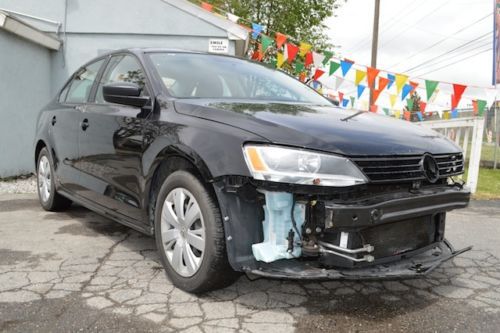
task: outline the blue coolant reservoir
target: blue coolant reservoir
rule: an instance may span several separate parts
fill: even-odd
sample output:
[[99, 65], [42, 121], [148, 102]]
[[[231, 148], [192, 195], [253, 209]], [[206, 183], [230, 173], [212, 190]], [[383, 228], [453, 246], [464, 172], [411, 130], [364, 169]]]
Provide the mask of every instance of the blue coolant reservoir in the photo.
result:
[[[293, 204], [293, 197], [292, 193], [263, 191], [265, 195], [266, 203], [264, 207], [265, 217], [263, 224], [264, 241], [261, 243], [253, 244], [252, 249], [254, 256], [258, 261], [271, 262], [281, 259], [289, 259], [301, 256], [301, 248], [298, 244], [301, 238], [294, 229], [291, 216]], [[305, 205], [297, 203], [294, 208], [294, 216], [297, 228], [300, 232], [305, 219]], [[294, 232], [294, 247], [291, 253], [288, 252], [288, 242], [287, 238], [291, 228]]]

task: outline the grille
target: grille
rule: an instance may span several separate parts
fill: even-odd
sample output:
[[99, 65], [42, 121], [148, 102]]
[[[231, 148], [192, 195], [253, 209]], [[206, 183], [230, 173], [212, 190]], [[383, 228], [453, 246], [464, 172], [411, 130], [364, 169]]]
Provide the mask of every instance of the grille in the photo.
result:
[[[412, 156], [370, 157], [351, 158], [372, 182], [386, 182], [403, 181], [424, 180], [425, 177], [420, 165], [423, 155]], [[438, 165], [440, 174], [440, 178], [444, 178], [463, 173], [464, 167], [463, 156], [460, 152], [456, 154], [451, 154], [433, 155]]]

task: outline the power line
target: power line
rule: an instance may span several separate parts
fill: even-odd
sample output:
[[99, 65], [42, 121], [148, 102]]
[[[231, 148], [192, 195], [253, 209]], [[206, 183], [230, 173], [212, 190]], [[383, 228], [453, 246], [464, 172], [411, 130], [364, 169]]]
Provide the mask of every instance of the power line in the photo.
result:
[[[393, 27], [396, 23], [402, 21], [405, 17], [408, 14], [418, 7], [422, 5], [422, 3], [415, 2], [412, 7], [411, 6], [404, 11], [399, 15], [391, 17], [390, 19], [385, 22], [382, 22], [381, 27], [381, 32], [387, 31], [388, 30]], [[351, 48], [351, 52], [356, 52], [361, 49], [367, 45], [367, 43], [369, 44], [371, 40], [371, 36], [370, 36], [363, 39], [357, 43]], [[430, 1], [428, 0], [423, 0], [426, 1]]]
[[492, 15], [491, 13], [490, 13], [485, 16], [460, 29], [446, 37], [420, 51], [419, 51], [404, 59], [395, 64], [391, 65], [390, 67], [394, 68], [395, 67], [406, 61], [411, 59], [418, 55], [431, 49], [438, 45], [442, 44], [443, 42], [447, 41], [449, 36], [452, 36], [460, 33], [475, 25], [484, 20]]
[[419, 70], [416, 71], [418, 72], [425, 71], [430, 70], [428, 69], [434, 67], [437, 65], [453, 60], [470, 53], [482, 48], [483, 48], [486, 46], [490, 46], [491, 44], [491, 42], [487, 42], [480, 45], [479, 45], [475, 47], [460, 54], [454, 55], [450, 57], [443, 59], [429, 66], [431, 67], [427, 68], [422, 68]]
[[485, 40], [485, 37], [487, 37], [493, 33], [492, 32], [487, 33], [467, 42], [439, 55], [424, 61], [417, 65], [403, 71], [404, 72], [410, 72], [415, 70], [423, 66], [425, 66], [431, 63], [435, 60], [440, 59], [445, 56], [453, 53], [466, 47], [471, 45]]
[[407, 31], [414, 27], [423, 20], [428, 17], [429, 14], [437, 11], [448, 4], [451, 0], [447, 0], [447, 1], [439, 5], [435, 8], [427, 12], [422, 16], [412, 25], [401, 31], [388, 41], [382, 44], [381, 46], [387, 45], [403, 34]]
[[492, 50], [492, 47], [489, 47], [489, 48], [462, 59], [460, 59], [451, 63], [432, 70], [423, 74], [419, 75], [420, 76], [424, 76], [429, 74], [440, 70], [458, 63], [469, 59], [481, 54], [489, 51]]

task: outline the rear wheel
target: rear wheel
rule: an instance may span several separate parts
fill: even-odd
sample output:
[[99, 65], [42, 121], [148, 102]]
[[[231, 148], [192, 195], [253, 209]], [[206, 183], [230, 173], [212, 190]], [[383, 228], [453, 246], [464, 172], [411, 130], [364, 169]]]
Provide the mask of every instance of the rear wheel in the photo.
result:
[[63, 210], [69, 207], [71, 204], [70, 200], [58, 194], [55, 187], [53, 161], [47, 149], [43, 148], [40, 152], [37, 163], [37, 183], [38, 195], [41, 206], [48, 211], [56, 211]]
[[157, 246], [162, 263], [168, 276], [176, 287], [192, 293], [200, 293], [224, 287], [232, 283], [238, 275], [231, 268], [227, 259], [223, 226], [219, 210], [214, 199], [200, 181], [193, 175], [186, 171], [176, 171], [168, 176], [161, 187], [157, 196], [155, 214], [155, 234]]

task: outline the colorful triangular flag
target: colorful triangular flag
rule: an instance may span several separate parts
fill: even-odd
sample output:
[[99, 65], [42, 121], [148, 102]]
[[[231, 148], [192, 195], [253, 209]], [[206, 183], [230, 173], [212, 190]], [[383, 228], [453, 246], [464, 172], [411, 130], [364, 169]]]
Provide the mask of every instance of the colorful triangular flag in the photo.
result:
[[287, 36], [281, 33], [278, 32], [275, 34], [276, 46], [279, 50], [287, 40]]
[[403, 101], [413, 89], [413, 87], [409, 84], [405, 84], [402, 89], [402, 91], [401, 100]]
[[335, 77], [336, 81], [335, 82], [335, 90], [337, 91], [339, 90], [341, 86], [344, 82], [345, 79], [341, 77]]
[[398, 95], [401, 91], [404, 85], [408, 79], [408, 76], [406, 75], [400, 74], [396, 74], [395, 79], [397, 90]]
[[273, 39], [265, 35], [262, 35], [261, 38], [262, 48], [262, 52], [265, 53], [268, 48], [273, 44]]
[[431, 98], [439, 83], [438, 81], [425, 80], [426, 90], [427, 100], [428, 102]]
[[312, 46], [311, 44], [303, 42], [300, 42], [299, 47], [299, 54], [302, 58], [303, 57], [311, 50]]
[[324, 71], [320, 69], [316, 69], [314, 74], [313, 76], [313, 80], [315, 80], [315, 81], [319, 79], [319, 77], [320, 77], [325, 73]]
[[387, 74], [387, 79], [391, 82], [388, 85], [387, 89], [390, 89], [393, 84], [394, 84], [395, 80], [395, 75], [391, 74]]
[[306, 67], [309, 67], [312, 63], [313, 65], [313, 57], [312, 52], [307, 52], [305, 55], [305, 62], [304, 62]]
[[234, 23], [238, 23], [239, 19], [239, 17], [231, 13], [227, 13], [227, 18]]
[[356, 70], [355, 81], [355, 85], [359, 85], [364, 78], [365, 78], [367, 73], [363, 71], [359, 70]]
[[340, 68], [340, 64], [334, 61], [331, 61], [330, 64], [329, 74], [330, 76], [334, 74], [337, 69]]
[[324, 58], [323, 63], [324, 66], [326, 66], [326, 65], [331, 58], [332, 58], [333, 54], [333, 52], [327, 51], [323, 51]]
[[279, 52], [277, 52], [277, 59], [276, 64], [277, 68], [281, 68], [285, 61], [285, 57], [284, 57], [283, 53]]
[[315, 52], [312, 53], [313, 57], [314, 67], [319, 68], [323, 66], [323, 62], [325, 58], [325, 56], [323, 54]]
[[467, 86], [458, 84], [453, 84], [453, 88], [454, 92], [456, 107], [460, 103], [462, 96]]
[[202, 8], [208, 11], [212, 12], [213, 10], [213, 5], [210, 4], [205, 2], [201, 2], [201, 4], [200, 4]]
[[345, 78], [345, 76], [353, 65], [355, 63], [349, 60], [345, 59], [343, 60], [341, 60], [340, 65], [342, 69], [342, 74]]
[[255, 39], [260, 35], [263, 30], [263, 26], [259, 24], [255, 23], [252, 23], [252, 38]]
[[285, 46], [286, 57], [287, 61], [291, 64], [297, 55], [299, 48], [295, 45], [291, 43], [287, 43]]
[[359, 99], [362, 95], [365, 90], [366, 86], [365, 86], [361, 84], [360, 83], [357, 87], [357, 98]]
[[390, 97], [390, 102], [392, 108], [393, 106], [393, 109], [395, 105], [397, 100], [397, 96], [398, 95], [392, 94], [388, 97]]
[[484, 100], [477, 100], [478, 110], [478, 112], [479, 116], [483, 116], [484, 112], [486, 108], [487, 102]]
[[380, 71], [380, 70], [371, 67], [367, 67], [367, 77], [368, 87], [372, 88], [374, 87], [375, 79], [378, 75]]

